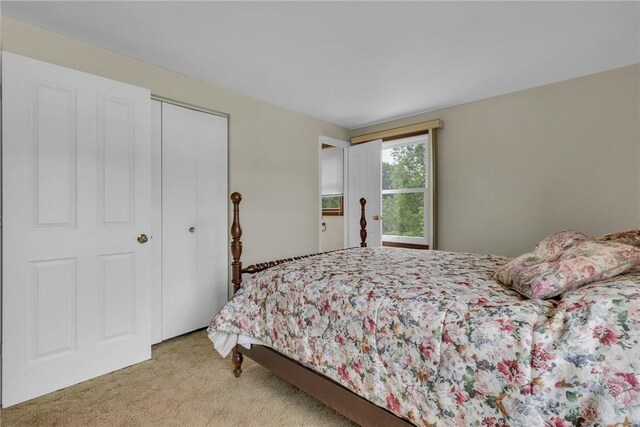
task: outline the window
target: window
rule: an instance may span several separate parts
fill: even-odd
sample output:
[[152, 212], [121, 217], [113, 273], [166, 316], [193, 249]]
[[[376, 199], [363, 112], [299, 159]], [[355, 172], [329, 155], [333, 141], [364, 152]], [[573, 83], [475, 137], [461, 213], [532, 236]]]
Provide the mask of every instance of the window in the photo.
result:
[[423, 245], [428, 244], [426, 229], [428, 208], [427, 177], [427, 149], [428, 135], [421, 135], [416, 137], [404, 138], [383, 143], [382, 160], [382, 241], [387, 242]]
[[342, 194], [337, 196], [322, 196], [322, 212], [323, 216], [343, 216], [343, 198]]
[[343, 149], [327, 145], [321, 150], [322, 164], [322, 215], [335, 216], [343, 216], [344, 173]]

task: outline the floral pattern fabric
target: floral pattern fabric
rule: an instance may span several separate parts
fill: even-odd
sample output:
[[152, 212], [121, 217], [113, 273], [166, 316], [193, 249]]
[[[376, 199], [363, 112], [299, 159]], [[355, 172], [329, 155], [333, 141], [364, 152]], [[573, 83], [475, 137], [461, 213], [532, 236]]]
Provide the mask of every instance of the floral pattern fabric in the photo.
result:
[[539, 255], [540, 244], [533, 252], [519, 256], [498, 270], [495, 275], [496, 280], [513, 288], [525, 296], [532, 298], [548, 298], [557, 296], [570, 289], [574, 289], [583, 285], [616, 276], [640, 264], [640, 248], [612, 241], [597, 242], [591, 238], [572, 245], [563, 251], [552, 261], [547, 261]]
[[346, 250], [284, 264], [254, 275], [211, 322], [210, 335], [220, 332], [256, 337], [279, 352], [332, 379], [370, 401], [419, 426], [436, 425], [502, 426], [515, 425], [540, 426], [597, 425], [640, 422], [640, 269], [604, 282], [594, 283], [566, 293], [561, 300], [529, 300], [493, 280], [493, 272], [510, 260], [502, 257], [433, 251], [419, 251], [390, 248], [368, 248]]
[[640, 230], [627, 230], [629, 231], [618, 232], [600, 236], [595, 239], [601, 241], [615, 241], [621, 243], [630, 245], [640, 247]]
[[534, 254], [546, 261], [554, 261], [566, 250], [578, 244], [591, 239], [590, 237], [582, 233], [570, 230], [555, 233], [542, 240], [534, 249]]

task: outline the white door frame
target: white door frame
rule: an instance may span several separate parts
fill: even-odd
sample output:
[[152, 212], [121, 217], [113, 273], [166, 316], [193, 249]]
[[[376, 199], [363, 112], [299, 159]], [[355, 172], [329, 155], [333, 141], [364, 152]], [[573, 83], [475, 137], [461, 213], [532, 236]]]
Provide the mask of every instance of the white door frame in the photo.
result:
[[348, 217], [348, 161], [350, 142], [341, 140], [334, 138], [320, 135], [319, 139], [317, 156], [318, 158], [318, 199], [319, 205], [317, 222], [318, 230], [318, 252], [322, 251], [322, 231], [320, 225], [322, 222], [322, 163], [321, 152], [323, 144], [330, 145], [343, 149], [343, 181], [344, 190], [343, 201], [343, 247], [346, 248], [349, 246], [348, 221], [346, 220]]

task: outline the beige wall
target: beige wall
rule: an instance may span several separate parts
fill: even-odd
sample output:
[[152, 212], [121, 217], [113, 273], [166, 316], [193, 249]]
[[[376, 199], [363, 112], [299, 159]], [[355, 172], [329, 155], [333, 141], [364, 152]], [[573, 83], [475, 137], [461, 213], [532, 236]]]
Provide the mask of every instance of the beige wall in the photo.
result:
[[353, 131], [352, 136], [437, 118], [444, 120], [445, 126], [439, 133], [438, 150], [439, 243], [442, 250], [515, 255], [528, 251], [541, 239], [551, 233], [565, 229], [574, 229], [593, 235], [631, 228], [640, 228], [640, 64], [402, 119]]
[[247, 263], [269, 260], [318, 251], [318, 136], [322, 135], [345, 140], [350, 133], [345, 129], [296, 112], [279, 107], [104, 49], [4, 17], [1, 24], [2, 49], [25, 56], [148, 88], [156, 95], [228, 114], [230, 118], [230, 191], [242, 192], [244, 200], [241, 206], [241, 215], [245, 247], [243, 260]]

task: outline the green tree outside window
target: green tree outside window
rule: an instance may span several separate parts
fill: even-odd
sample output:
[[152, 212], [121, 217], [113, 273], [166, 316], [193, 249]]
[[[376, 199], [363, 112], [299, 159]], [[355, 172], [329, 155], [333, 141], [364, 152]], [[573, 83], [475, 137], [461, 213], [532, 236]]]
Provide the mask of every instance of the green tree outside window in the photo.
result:
[[388, 194], [382, 194], [383, 235], [410, 237], [424, 237], [424, 221], [425, 215], [424, 204], [426, 176], [425, 163], [425, 143], [394, 147], [385, 151], [391, 152], [383, 157], [382, 168], [382, 190], [416, 189], [420, 191]]

